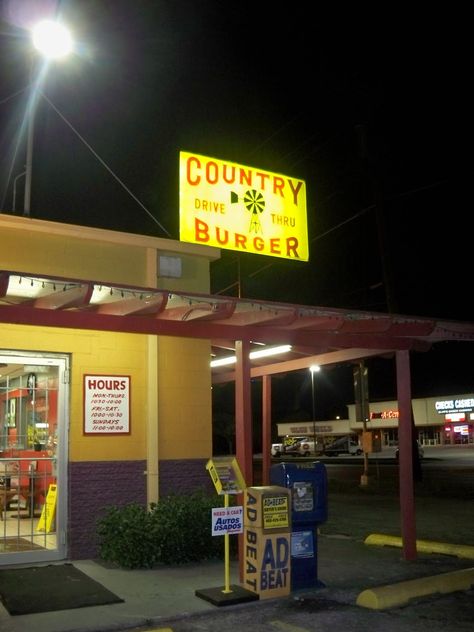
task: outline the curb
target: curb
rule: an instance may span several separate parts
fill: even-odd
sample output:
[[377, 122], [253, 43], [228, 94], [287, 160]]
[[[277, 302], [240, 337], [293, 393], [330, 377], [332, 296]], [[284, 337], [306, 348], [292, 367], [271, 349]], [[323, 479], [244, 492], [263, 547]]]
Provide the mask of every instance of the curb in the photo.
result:
[[447, 593], [456, 591], [469, 590], [474, 584], [474, 568], [470, 568], [429, 577], [411, 580], [394, 584], [368, 589], [359, 594], [356, 601], [356, 605], [377, 610], [406, 604], [410, 599], [435, 593]]
[[[436, 542], [421, 540], [416, 540], [416, 548], [417, 552], [432, 553], [438, 553], [455, 556], [459, 558], [474, 559], [474, 546], [453, 544]], [[391, 546], [402, 547], [402, 538], [398, 536], [394, 536], [379, 534], [371, 534], [365, 539], [364, 543], [370, 545]]]

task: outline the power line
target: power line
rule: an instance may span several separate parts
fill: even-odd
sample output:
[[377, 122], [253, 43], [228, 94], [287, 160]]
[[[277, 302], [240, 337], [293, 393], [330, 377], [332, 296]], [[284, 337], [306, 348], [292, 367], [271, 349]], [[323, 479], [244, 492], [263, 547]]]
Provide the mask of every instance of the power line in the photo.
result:
[[[145, 206], [129, 188], [114, 172], [85, 139], [74, 127], [70, 122], [45, 94], [40, 92], [41, 95], [50, 106], [74, 133], [104, 167], [121, 186], [161, 229], [167, 236], [171, 238], [171, 234], [167, 230]], [[8, 175], [7, 183], [3, 194], [0, 208], [4, 208], [6, 198], [14, 165], [18, 151], [21, 139], [21, 134], [19, 132], [14, 152], [13, 158]], [[25, 91], [27, 88], [24, 87], [1, 100], [0, 104], [3, 104]]]
[[171, 238], [171, 235], [163, 226], [145, 206], [113, 171], [78, 131], [73, 126], [51, 101], [47, 96], [41, 93], [41, 95], [60, 117], [77, 136], [81, 141], [104, 167], [122, 187], [139, 205], [148, 215], [161, 229], [167, 236]]
[[[310, 243], [313, 243], [337, 230], [346, 224], [358, 218], [364, 214], [375, 208], [375, 204], [373, 204], [366, 207], [347, 219], [332, 227], [323, 233], [317, 235], [310, 240]], [[257, 275], [267, 269], [279, 263], [275, 261], [268, 264], [249, 274], [248, 277], [251, 278]]]
[[26, 88], [24, 87], [1, 100], [0, 101], [0, 105], [2, 105], [7, 102], [11, 99], [22, 93]]

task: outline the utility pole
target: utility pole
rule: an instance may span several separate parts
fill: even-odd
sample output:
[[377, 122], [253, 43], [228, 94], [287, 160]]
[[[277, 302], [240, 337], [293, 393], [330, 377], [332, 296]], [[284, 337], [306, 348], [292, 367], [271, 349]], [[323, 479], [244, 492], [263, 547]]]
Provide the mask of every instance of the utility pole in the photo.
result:
[[[367, 423], [369, 416], [368, 372], [368, 369], [362, 360], [353, 370], [353, 379], [355, 399], [356, 419], [358, 422], [362, 421], [363, 427], [363, 438], [367, 430]], [[364, 464], [363, 473], [361, 476], [361, 486], [367, 486], [369, 477], [368, 474], [368, 452], [364, 448]]]
[[359, 155], [371, 189], [375, 210], [375, 218], [377, 229], [380, 263], [381, 263], [386, 305], [388, 313], [395, 313], [399, 312], [394, 293], [392, 271], [390, 261], [390, 254], [389, 241], [387, 237], [387, 200], [384, 192], [381, 173], [370, 142], [366, 124], [359, 124], [355, 126], [355, 131], [358, 139], [359, 151]]

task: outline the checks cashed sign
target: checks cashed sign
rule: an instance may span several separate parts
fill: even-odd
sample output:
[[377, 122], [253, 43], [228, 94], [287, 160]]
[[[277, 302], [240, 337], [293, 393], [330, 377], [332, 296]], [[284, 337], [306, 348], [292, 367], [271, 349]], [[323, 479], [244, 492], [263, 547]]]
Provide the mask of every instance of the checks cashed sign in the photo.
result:
[[118, 375], [84, 375], [84, 434], [96, 434], [100, 435], [109, 434], [130, 434], [130, 377]]
[[180, 152], [180, 240], [238, 251], [303, 261], [309, 260], [307, 229], [306, 189], [304, 180], [187, 152]]

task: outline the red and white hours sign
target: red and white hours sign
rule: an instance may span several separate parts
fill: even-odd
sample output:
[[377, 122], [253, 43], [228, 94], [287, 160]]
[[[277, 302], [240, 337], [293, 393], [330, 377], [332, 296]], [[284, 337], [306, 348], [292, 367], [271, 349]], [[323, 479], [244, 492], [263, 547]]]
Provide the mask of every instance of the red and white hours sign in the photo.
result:
[[84, 375], [84, 434], [130, 434], [130, 376], [92, 375]]

